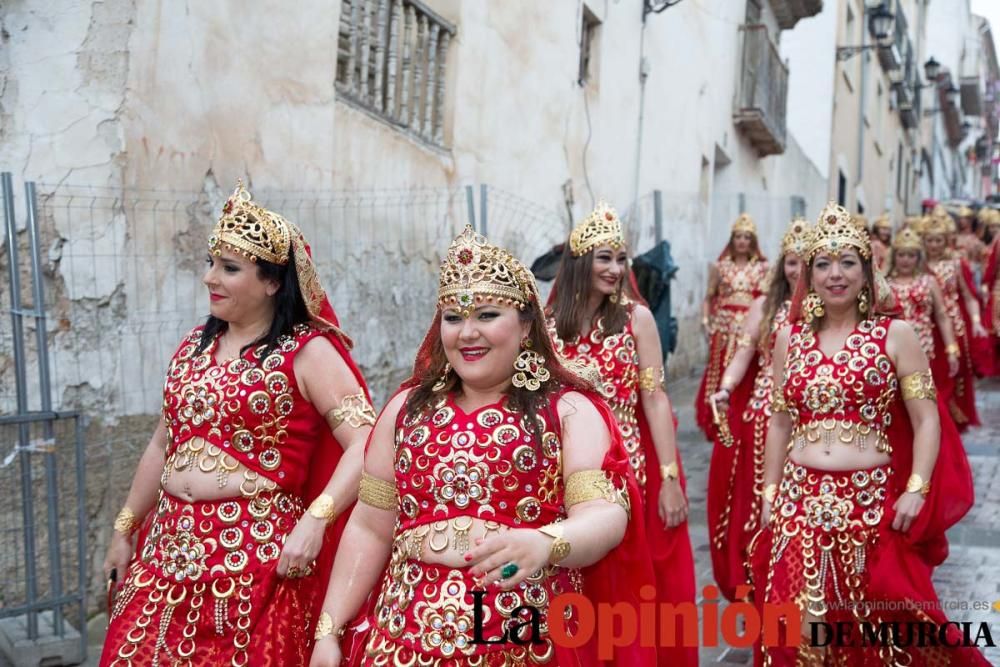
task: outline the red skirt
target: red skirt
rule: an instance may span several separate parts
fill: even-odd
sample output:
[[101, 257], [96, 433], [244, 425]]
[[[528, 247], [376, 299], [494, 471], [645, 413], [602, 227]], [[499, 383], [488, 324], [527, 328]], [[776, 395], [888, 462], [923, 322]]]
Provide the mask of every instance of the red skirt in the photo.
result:
[[[408, 557], [406, 534], [394, 539], [391, 558], [372, 617], [368, 619], [369, 632], [359, 661], [361, 665], [426, 665], [435, 667], [596, 664], [596, 659], [586, 647], [578, 651], [557, 646], [548, 636], [548, 607], [554, 596], [582, 590], [579, 571], [556, 567], [544, 567], [512, 591], [503, 591], [496, 587], [481, 588], [474, 581], [469, 568], [455, 568], [425, 563]], [[530, 619], [529, 612], [517, 611], [523, 605], [537, 610], [542, 620], [539, 643], [530, 643], [530, 637], [522, 635], [523, 644], [498, 640], [515, 632], [512, 626]], [[474, 643], [477, 603], [480, 611], [480, 639], [498, 643]], [[572, 616], [557, 620], [571, 631], [576, 627], [576, 619]]]
[[276, 568], [284, 540], [303, 513], [302, 501], [296, 496], [271, 491], [254, 497], [187, 503], [162, 491], [150, 529], [118, 588], [100, 666], [188, 665], [244, 665], [284, 667], [309, 664], [315, 620], [311, 614], [318, 597], [326, 593], [314, 584], [314, 576], [292, 579], [278, 578]]
[[718, 391], [722, 375], [735, 353], [735, 342], [742, 328], [744, 320], [749, 309], [747, 306], [726, 306], [718, 309], [712, 317], [711, 333], [707, 362], [695, 402], [697, 424], [709, 441], [713, 438], [715, 430], [712, 413], [708, 398]]
[[[797, 647], [757, 646], [754, 664], [780, 666], [840, 664], [862, 667], [903, 664], [915, 667], [974, 665], [987, 664], [977, 649], [872, 641], [864, 641], [866, 631], [895, 623], [904, 628], [911, 623], [935, 623], [940, 627], [948, 620], [932, 605], [938, 600], [910, 598], [904, 591], [931, 588], [929, 569], [906, 571], [911, 558], [899, 551], [902, 541], [889, 526], [894, 499], [889, 491], [889, 480], [893, 472], [889, 464], [863, 470], [829, 471], [809, 468], [787, 461], [769, 525], [754, 539], [749, 558], [755, 584], [755, 599], [762, 617], [768, 613], [763, 604], [795, 606], [802, 612], [836, 629], [838, 622], [851, 629], [848, 642], [832, 641], [824, 650], [811, 644], [810, 628], [803, 624], [801, 644]], [[961, 631], [953, 625], [948, 632], [951, 642], [961, 642]]]
[[[764, 447], [770, 415], [768, 406], [771, 392], [770, 368], [759, 368], [756, 377], [748, 375], [735, 389], [730, 398], [730, 407], [727, 417], [732, 436], [731, 443], [716, 436], [709, 467], [706, 509], [709, 537], [709, 545], [714, 578], [722, 595], [732, 602], [738, 599], [737, 588], [750, 582], [746, 566], [746, 551], [751, 539], [759, 529], [763, 475]], [[750, 368], [758, 368], [756, 361]]]

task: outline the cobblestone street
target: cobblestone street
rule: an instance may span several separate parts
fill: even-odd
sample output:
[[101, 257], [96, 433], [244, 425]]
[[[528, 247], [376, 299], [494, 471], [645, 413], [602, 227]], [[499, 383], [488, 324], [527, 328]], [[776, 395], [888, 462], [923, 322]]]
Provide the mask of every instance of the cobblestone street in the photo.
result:
[[[951, 551], [948, 559], [935, 573], [935, 584], [943, 604], [955, 606], [947, 611], [950, 621], [988, 622], [995, 642], [1000, 640], [1000, 613], [994, 605], [1000, 598], [1000, 468], [1000, 381], [979, 381], [977, 403], [983, 426], [969, 431], [963, 438], [975, 478], [976, 504], [966, 517], [949, 534]], [[680, 445], [687, 475], [691, 514], [691, 536], [695, 554], [699, 591], [712, 580], [705, 512], [706, 481], [711, 448], [695, 426], [693, 402], [698, 380], [677, 381], [668, 388], [680, 421]], [[745, 649], [703, 648], [701, 654], [702, 664], [751, 664], [750, 651]], [[986, 601], [993, 607], [988, 611], [963, 611], [960, 606], [974, 601]], [[1000, 665], [1000, 648], [987, 649], [986, 656], [991, 664]]]

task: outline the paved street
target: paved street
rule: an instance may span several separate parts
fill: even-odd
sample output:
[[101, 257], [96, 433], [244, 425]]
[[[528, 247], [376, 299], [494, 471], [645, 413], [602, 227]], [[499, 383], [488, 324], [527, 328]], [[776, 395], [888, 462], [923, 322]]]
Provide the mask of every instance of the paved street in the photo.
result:
[[[963, 438], [975, 476], [976, 506], [949, 534], [951, 549], [950, 557], [936, 572], [935, 581], [940, 598], [945, 605], [984, 600], [992, 604], [1000, 599], [1000, 381], [980, 381], [977, 402], [984, 425], [967, 433]], [[693, 398], [697, 389], [697, 379], [678, 381], [669, 388], [680, 422], [680, 445], [688, 477], [691, 508], [691, 535], [695, 552], [698, 583], [697, 590], [712, 582], [705, 513], [706, 478], [711, 449], [694, 423]], [[750, 654], [747, 649], [702, 649], [702, 664], [750, 664]], [[986, 612], [948, 611], [951, 621], [989, 622], [995, 641], [1000, 641], [1000, 612], [994, 609]], [[994, 648], [985, 653], [991, 663], [1000, 665], [1000, 649]]]

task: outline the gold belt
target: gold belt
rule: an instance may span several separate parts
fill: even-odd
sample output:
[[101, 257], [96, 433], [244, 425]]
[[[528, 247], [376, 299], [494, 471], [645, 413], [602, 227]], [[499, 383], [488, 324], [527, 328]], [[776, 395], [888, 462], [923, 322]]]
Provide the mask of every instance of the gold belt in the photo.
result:
[[870, 438], [874, 437], [875, 443], [875, 450], [880, 453], [891, 453], [891, 446], [884, 432], [871, 424], [833, 418], [829, 418], [800, 424], [793, 430], [788, 446], [789, 450], [795, 447], [801, 450], [811, 444], [821, 443], [828, 452], [835, 442], [842, 444], [855, 445], [859, 451], [864, 451], [867, 447]]

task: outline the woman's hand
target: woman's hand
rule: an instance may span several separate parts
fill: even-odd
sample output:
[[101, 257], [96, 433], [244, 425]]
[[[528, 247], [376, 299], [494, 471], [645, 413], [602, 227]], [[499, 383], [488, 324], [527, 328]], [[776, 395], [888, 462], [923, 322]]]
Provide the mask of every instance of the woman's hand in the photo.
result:
[[907, 532], [918, 515], [925, 501], [922, 495], [918, 492], [906, 492], [899, 497], [894, 505], [894, 509], [896, 513], [891, 526], [895, 530], [902, 532]]
[[283, 577], [288, 576], [290, 569], [292, 577], [310, 575], [315, 560], [321, 549], [326, 527], [326, 522], [306, 513], [300, 519], [286, 538], [277, 567], [277, 575]]
[[956, 377], [958, 375], [960, 368], [960, 358], [956, 355], [948, 355], [948, 367], [949, 377], [952, 378]]
[[661, 485], [658, 504], [659, 515], [664, 524], [665, 528], [673, 528], [679, 525], [688, 517], [688, 505], [679, 481], [675, 479], [664, 479]]
[[983, 338], [988, 336], [988, 333], [983, 325], [980, 321], [973, 321], [972, 326], [972, 336], [975, 338]]
[[331, 635], [323, 638], [317, 641], [314, 646], [311, 658], [309, 663], [309, 667], [339, 667], [343, 657], [338, 641]]
[[[471, 573], [476, 579], [481, 581], [484, 588], [497, 581], [501, 588], [507, 590], [511, 589], [539, 569], [548, 563], [553, 538], [533, 529], [513, 529], [482, 539], [476, 540], [476, 546], [465, 554], [465, 559], [472, 568]], [[510, 562], [517, 566], [517, 572], [507, 579], [501, 579], [501, 571]]]
[[720, 414], [724, 414], [728, 412], [731, 393], [728, 389], [721, 389], [710, 396], [709, 399], [710, 403], [714, 402]]
[[770, 523], [771, 515], [772, 503], [764, 499], [762, 503], [760, 526], [762, 528], [766, 527]]
[[121, 582], [124, 578], [133, 553], [132, 537], [117, 531], [113, 531], [111, 538], [102, 567], [106, 581], [110, 581], [111, 571], [116, 571], [116, 581]]

